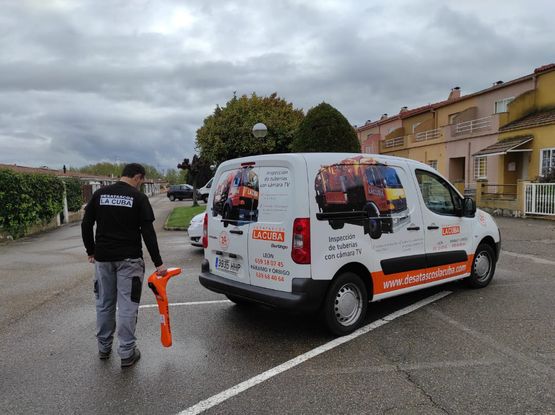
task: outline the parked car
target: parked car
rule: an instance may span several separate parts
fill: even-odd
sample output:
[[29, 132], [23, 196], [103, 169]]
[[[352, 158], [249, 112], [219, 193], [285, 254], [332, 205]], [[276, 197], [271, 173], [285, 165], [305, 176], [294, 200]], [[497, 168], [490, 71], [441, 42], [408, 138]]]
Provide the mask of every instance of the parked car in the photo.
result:
[[203, 222], [206, 212], [201, 212], [203, 213], [198, 214], [192, 218], [187, 231], [191, 244], [192, 245], [198, 247], [203, 247], [202, 243], [203, 229]]
[[206, 203], [207, 203], [209, 195], [213, 180], [213, 178], [211, 178], [204, 186], [199, 189], [199, 192], [201, 196], [201, 199]]
[[309, 312], [319, 310], [330, 331], [337, 335], [346, 335], [364, 323], [368, 303], [460, 279], [473, 288], [485, 288], [493, 278], [501, 245], [499, 229], [489, 214], [476, 208], [474, 200], [462, 196], [455, 187], [428, 165], [407, 159], [379, 155], [332, 153], [296, 153], [255, 156], [226, 161], [219, 166], [214, 179], [214, 191], [208, 201], [202, 241], [205, 255], [199, 280], [205, 288], [223, 294], [237, 304], [258, 302], [266, 305]]
[[[180, 184], [178, 185], [170, 185], [170, 186], [167, 192], [167, 196], [170, 201], [188, 199], [193, 199], [193, 186], [186, 184]], [[200, 199], [200, 194], [197, 189], [197, 198]]]

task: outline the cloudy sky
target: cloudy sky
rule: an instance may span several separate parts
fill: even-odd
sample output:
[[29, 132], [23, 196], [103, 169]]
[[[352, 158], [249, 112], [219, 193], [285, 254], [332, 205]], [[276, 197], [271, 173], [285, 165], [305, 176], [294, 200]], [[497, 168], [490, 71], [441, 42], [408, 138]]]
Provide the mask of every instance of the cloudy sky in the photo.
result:
[[552, 0], [520, 1], [465, 0], [461, 1], [413, 0], [377, 1], [321, 0], [215, 1], [205, 0], [0, 0], [0, 163], [60, 168], [63, 164], [76, 167], [101, 161], [140, 161], [162, 169], [173, 167], [183, 158], [194, 155], [196, 130], [217, 105], [225, 105], [236, 90], [238, 95], [256, 93], [263, 96], [274, 92], [305, 111], [325, 100], [343, 113], [352, 124], [359, 125], [384, 113], [396, 114], [402, 106], [415, 107], [446, 99], [452, 86], [460, 86], [464, 95], [489, 87], [496, 80], [508, 80], [531, 73], [535, 67], [555, 62], [555, 4]]

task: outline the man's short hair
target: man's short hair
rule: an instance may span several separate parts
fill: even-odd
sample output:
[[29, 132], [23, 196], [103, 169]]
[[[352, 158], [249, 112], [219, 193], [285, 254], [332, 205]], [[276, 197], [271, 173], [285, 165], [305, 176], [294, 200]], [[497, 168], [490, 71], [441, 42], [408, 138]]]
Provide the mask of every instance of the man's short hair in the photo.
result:
[[143, 178], [146, 174], [145, 168], [140, 164], [136, 163], [131, 163], [126, 165], [125, 165], [122, 172], [122, 177], [127, 177], [132, 178], [136, 176], [134, 175], [140, 174]]

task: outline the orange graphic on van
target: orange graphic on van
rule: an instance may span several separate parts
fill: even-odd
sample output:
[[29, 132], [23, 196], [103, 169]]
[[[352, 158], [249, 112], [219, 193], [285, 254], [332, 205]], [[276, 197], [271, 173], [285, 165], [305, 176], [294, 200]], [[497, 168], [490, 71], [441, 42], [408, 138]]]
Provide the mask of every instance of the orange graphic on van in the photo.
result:
[[316, 176], [315, 181], [316, 200], [319, 210], [316, 216], [318, 220], [327, 220], [333, 229], [340, 229], [347, 223], [363, 226], [365, 234], [369, 234], [372, 239], [379, 239], [383, 233], [393, 233], [393, 216], [407, 211], [407, 202], [404, 188], [394, 168], [381, 163], [374, 159], [363, 156], [357, 156], [352, 158], [343, 160], [336, 164], [321, 166]]
[[446, 236], [455, 235], [460, 233], [460, 226], [456, 225], [454, 226], [442, 227], [442, 236]]
[[258, 177], [252, 166], [229, 171], [227, 174], [223, 174], [216, 185], [216, 188], [212, 210], [213, 217], [221, 216], [224, 227], [231, 225], [239, 226], [251, 222], [256, 222], [258, 217], [258, 206], [259, 192]]
[[260, 228], [254, 228], [252, 234], [252, 238], [258, 240], [263, 240], [275, 242], [285, 242], [285, 233], [283, 230], [279, 230]]

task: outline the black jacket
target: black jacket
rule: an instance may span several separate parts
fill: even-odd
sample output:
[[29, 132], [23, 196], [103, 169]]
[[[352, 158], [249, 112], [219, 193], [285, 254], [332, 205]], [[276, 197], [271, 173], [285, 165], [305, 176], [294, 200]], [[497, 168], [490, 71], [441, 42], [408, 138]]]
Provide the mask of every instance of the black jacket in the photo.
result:
[[[85, 214], [81, 225], [83, 241], [88, 255], [94, 255], [95, 260], [103, 262], [120, 261], [129, 258], [142, 258], [142, 251], [141, 234], [155, 267], [163, 264], [160, 255], [155, 232], [153, 226], [154, 214], [147, 196], [142, 193], [132, 186], [120, 180], [114, 184], [100, 189], [95, 192], [85, 209]], [[96, 235], [93, 237], [93, 228], [96, 221]]]

